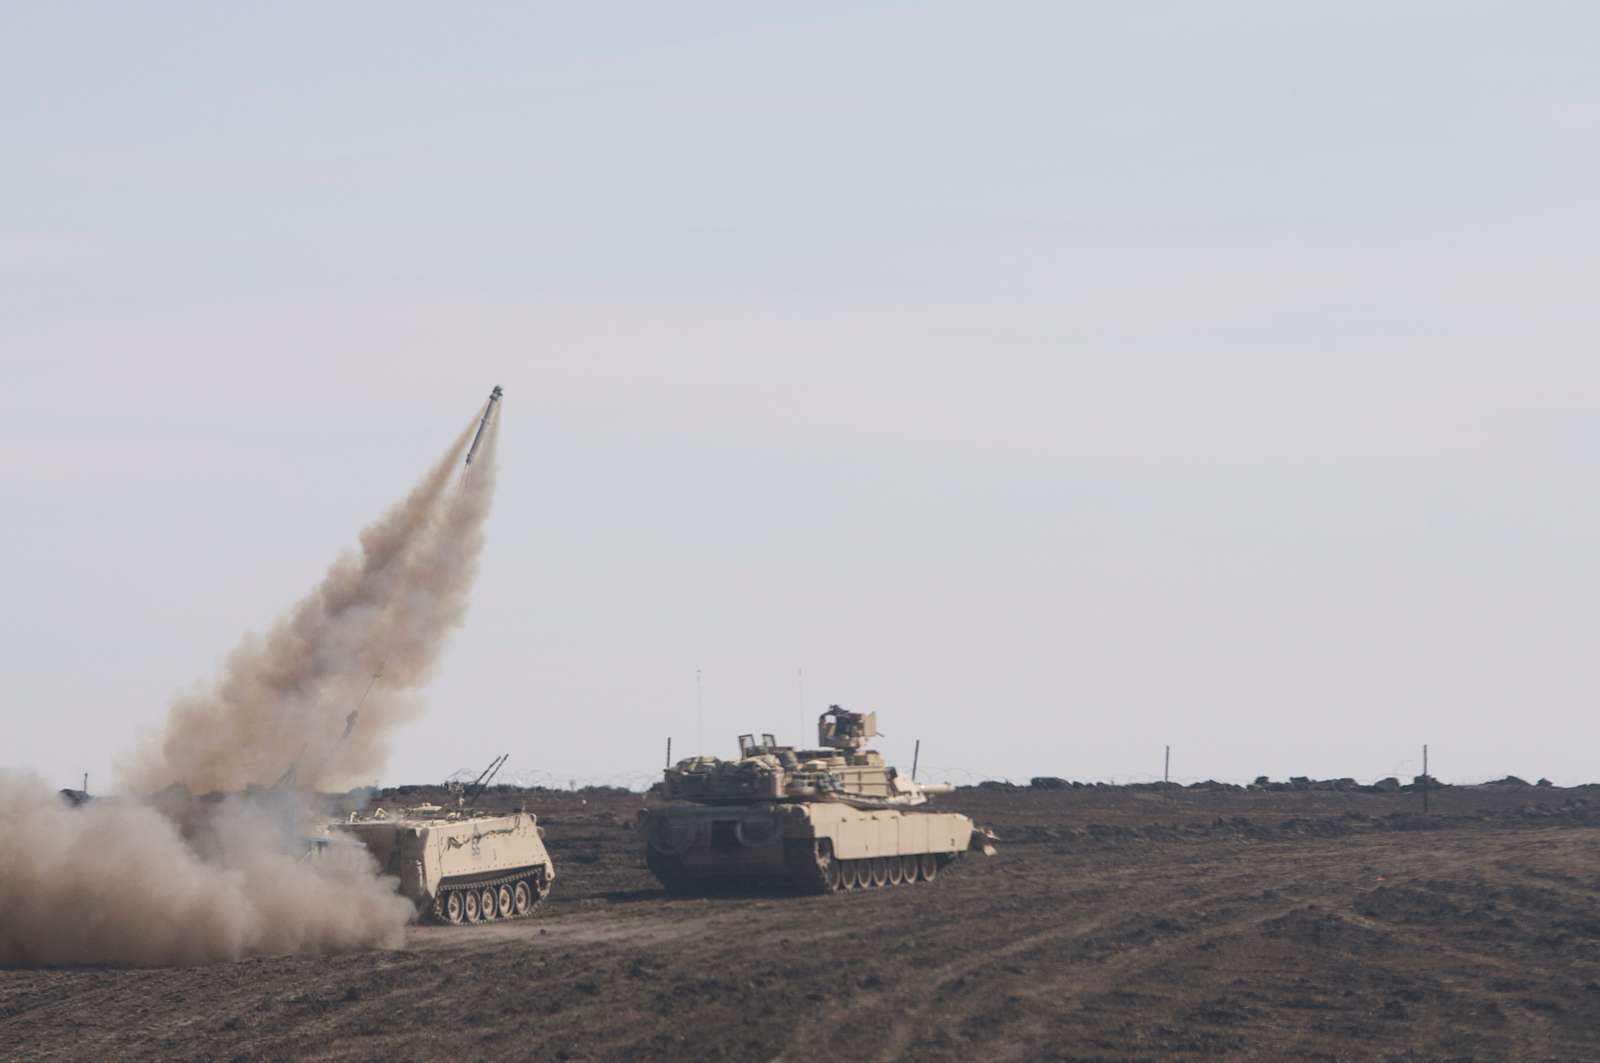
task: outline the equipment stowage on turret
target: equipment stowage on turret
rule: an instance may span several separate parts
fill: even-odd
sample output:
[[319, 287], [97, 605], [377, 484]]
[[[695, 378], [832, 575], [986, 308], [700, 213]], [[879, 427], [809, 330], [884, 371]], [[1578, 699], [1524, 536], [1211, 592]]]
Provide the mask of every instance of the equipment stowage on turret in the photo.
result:
[[928, 796], [953, 791], [950, 785], [924, 786], [901, 776], [878, 753], [864, 748], [866, 739], [877, 735], [875, 713], [858, 714], [833, 706], [819, 718], [819, 749], [804, 750], [778, 745], [771, 735], [740, 735], [740, 759], [731, 762], [707, 756], [687, 759], [664, 771], [663, 796], [677, 803], [642, 810], [639, 821], [648, 867], [670, 893], [690, 893], [717, 880], [787, 880], [804, 892], [819, 893], [932, 880], [941, 868], [969, 849], [992, 855], [994, 835], [962, 814], [901, 811], [925, 803]]

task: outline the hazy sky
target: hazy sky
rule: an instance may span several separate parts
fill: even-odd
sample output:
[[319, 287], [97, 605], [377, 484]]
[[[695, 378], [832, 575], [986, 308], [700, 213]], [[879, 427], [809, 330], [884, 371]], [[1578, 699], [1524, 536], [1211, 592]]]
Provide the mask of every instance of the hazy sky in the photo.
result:
[[418, 723], [399, 733], [387, 782], [426, 781], [508, 751], [522, 778], [646, 783], [664, 755], [696, 747], [695, 669], [703, 669], [705, 746], [726, 755], [740, 730], [797, 732], [830, 702], [879, 710], [884, 752], [907, 768], [918, 736], [928, 777], [1158, 778], [1167, 742], [1177, 778], [1414, 774], [1424, 741], [1442, 778], [1600, 779], [1597, 697], [1600, 196], [1600, 12], [1581, 3], [642, 4], [52, 4], [0, 2], [0, 557], [0, 762], [67, 784], [108, 779], [113, 756], [162, 720], [174, 693], [212, 676], [241, 634], [266, 627], [420, 474], [497, 382], [506, 388], [501, 485], [478, 591]]

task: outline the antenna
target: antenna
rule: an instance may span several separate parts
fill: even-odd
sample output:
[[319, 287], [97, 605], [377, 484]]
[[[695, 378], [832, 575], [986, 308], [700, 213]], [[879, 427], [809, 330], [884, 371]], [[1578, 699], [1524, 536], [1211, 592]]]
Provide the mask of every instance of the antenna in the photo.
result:
[[491, 763], [464, 792], [461, 799], [462, 808], [468, 806], [489, 784], [509, 758], [509, 753], [505, 753], [494, 759]]
[[702, 670], [697, 668], [696, 673], [697, 732], [698, 756], [704, 756], [703, 733], [703, 707]]
[[806, 741], [806, 732], [807, 715], [805, 707], [805, 698], [803, 669], [796, 668], [799, 707], [802, 717], [802, 726], [799, 733], [799, 738], [796, 744], [798, 748], [803, 748]]

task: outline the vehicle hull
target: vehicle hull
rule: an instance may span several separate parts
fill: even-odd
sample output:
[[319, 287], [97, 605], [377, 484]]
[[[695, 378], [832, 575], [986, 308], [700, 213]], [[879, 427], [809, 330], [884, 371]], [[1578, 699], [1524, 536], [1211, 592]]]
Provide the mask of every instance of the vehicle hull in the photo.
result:
[[721, 881], [784, 881], [808, 893], [849, 888], [849, 876], [838, 874], [878, 862], [897, 862], [899, 873], [883, 872], [895, 885], [906, 880], [907, 867], [929, 868], [911, 879], [932, 878], [940, 868], [972, 847], [977, 833], [970, 818], [958, 813], [864, 809], [842, 802], [762, 802], [747, 804], [674, 804], [643, 810], [638, 821], [649, 868], [670, 892], [689, 892]]
[[[498, 816], [472, 816], [456, 819], [370, 818], [337, 824], [335, 829], [359, 839], [373, 855], [383, 872], [398, 878], [400, 893], [414, 901], [423, 917], [450, 923], [524, 917], [547, 894], [556, 873], [533, 814], [521, 812]], [[472, 904], [449, 904], [451, 893], [474, 893]], [[501, 910], [499, 889], [503, 887], [512, 901]]]

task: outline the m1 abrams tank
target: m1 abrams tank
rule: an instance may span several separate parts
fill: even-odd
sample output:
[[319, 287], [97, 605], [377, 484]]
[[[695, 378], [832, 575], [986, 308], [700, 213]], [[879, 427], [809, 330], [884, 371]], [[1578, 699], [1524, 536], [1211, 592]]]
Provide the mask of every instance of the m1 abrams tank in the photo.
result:
[[819, 718], [819, 749], [803, 750], [778, 745], [771, 735], [740, 735], [740, 758], [732, 762], [710, 757], [689, 758], [665, 770], [663, 796], [678, 803], [643, 810], [638, 818], [648, 867], [670, 893], [692, 894], [717, 881], [784, 880], [805, 893], [825, 893], [931, 880], [952, 860], [971, 849], [992, 855], [994, 835], [960, 814], [904, 811], [954, 787], [919, 785], [885, 764], [880, 754], [864, 748], [867, 739], [877, 735], [875, 714], [858, 714], [833, 706]]
[[384, 873], [399, 878], [401, 894], [414, 901], [422, 918], [448, 924], [471, 924], [529, 916], [549, 892], [555, 872], [534, 815], [524, 811], [505, 814], [482, 814], [463, 809], [449, 810], [437, 805], [421, 805], [392, 816], [380, 808], [367, 815], [354, 815], [330, 826], [331, 836], [352, 835], [374, 855]]

